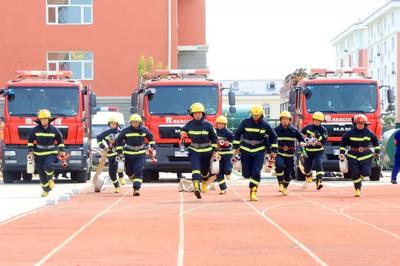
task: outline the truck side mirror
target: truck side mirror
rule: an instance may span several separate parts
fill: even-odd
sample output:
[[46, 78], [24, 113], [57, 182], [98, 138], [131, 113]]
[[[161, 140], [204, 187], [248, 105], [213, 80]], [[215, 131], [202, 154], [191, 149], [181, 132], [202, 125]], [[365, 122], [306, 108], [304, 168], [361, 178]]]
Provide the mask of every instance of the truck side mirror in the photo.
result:
[[149, 101], [151, 101], [153, 99], [156, 92], [156, 89], [154, 88], [150, 88], [146, 90], [144, 94], [144, 96], [147, 96]]
[[90, 95], [90, 111], [92, 115], [93, 115], [97, 113], [97, 98], [95, 93], [93, 91]]
[[389, 104], [387, 108], [387, 110], [391, 112], [395, 111], [395, 105], [393, 104]]
[[387, 90], [387, 96], [388, 102], [389, 104], [393, 104], [395, 100], [394, 92], [392, 88], [391, 88]]
[[133, 106], [130, 108], [130, 112], [133, 114], [138, 112], [138, 110], [137, 106]]
[[290, 91], [289, 94], [289, 104], [291, 105], [295, 104], [296, 92], [294, 91]]
[[232, 106], [230, 106], [229, 109], [229, 113], [233, 113], [231, 114], [236, 113], [236, 107]]
[[9, 101], [13, 101], [15, 98], [15, 94], [13, 89], [1, 89], [0, 91], [0, 95], [3, 95], [3, 97], [7, 97], [8, 102]]
[[295, 110], [295, 106], [292, 104], [291, 103], [288, 107], [288, 111], [290, 112], [294, 112]]
[[310, 99], [312, 96], [312, 90], [311, 92], [310, 88], [307, 87], [302, 89], [302, 94], [307, 98], [305, 99]]
[[231, 89], [228, 94], [228, 97], [229, 105], [234, 106], [232, 105], [236, 105], [236, 101], [235, 94]]

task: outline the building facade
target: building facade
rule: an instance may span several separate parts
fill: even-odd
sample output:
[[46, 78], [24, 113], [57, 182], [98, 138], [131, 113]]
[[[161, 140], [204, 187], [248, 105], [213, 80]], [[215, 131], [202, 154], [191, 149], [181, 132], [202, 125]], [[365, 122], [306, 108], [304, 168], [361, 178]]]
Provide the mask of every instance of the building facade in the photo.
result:
[[[396, 109], [396, 121], [400, 123], [400, 113], [397, 106], [400, 106], [400, 76], [397, 74], [400, 73], [400, 0], [392, 0], [387, 2], [362, 20], [352, 25], [333, 39], [332, 42], [336, 49], [336, 67], [368, 67], [369, 75], [373, 78], [378, 80], [381, 85], [388, 85], [394, 88], [397, 100]], [[382, 93], [382, 100], [386, 101], [386, 95]]]
[[105, 0], [14, 0], [1, 2], [2, 18], [0, 25], [0, 33], [2, 37], [0, 44], [0, 83], [4, 84], [7, 80], [15, 78], [15, 70], [72, 70], [75, 78], [86, 84], [91, 84], [99, 97], [127, 97], [138, 84], [138, 62], [141, 55], [154, 58], [154, 65], [170, 66], [172, 68], [207, 68], [206, 60], [207, 48], [205, 36], [205, 0], [154, 0], [142, 1], [120, 0], [109, 1]]

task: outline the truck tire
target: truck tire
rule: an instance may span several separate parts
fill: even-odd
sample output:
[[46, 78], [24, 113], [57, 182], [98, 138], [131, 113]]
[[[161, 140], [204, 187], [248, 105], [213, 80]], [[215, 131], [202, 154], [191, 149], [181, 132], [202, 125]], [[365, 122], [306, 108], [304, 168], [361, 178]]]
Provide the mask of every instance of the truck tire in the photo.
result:
[[301, 181], [305, 181], [305, 176], [301, 171], [299, 167], [297, 167], [296, 170], [296, 180]]
[[370, 181], [379, 181], [381, 176], [381, 168], [379, 167], [375, 167], [371, 169], [371, 172]]
[[25, 173], [27, 172], [22, 172], [22, 178], [24, 182], [31, 182], [32, 180], [33, 175], [31, 174]]
[[6, 184], [11, 184], [15, 182], [13, 181], [19, 181], [21, 178], [21, 174], [20, 172], [4, 171], [3, 172], [3, 182]]
[[75, 181], [79, 183], [86, 183], [88, 179], [87, 179], [88, 177], [86, 169], [85, 171], [77, 171], [71, 172], [71, 180]]
[[143, 181], [146, 182], [155, 182], [159, 180], [159, 172], [151, 170], [144, 170], [143, 175]]

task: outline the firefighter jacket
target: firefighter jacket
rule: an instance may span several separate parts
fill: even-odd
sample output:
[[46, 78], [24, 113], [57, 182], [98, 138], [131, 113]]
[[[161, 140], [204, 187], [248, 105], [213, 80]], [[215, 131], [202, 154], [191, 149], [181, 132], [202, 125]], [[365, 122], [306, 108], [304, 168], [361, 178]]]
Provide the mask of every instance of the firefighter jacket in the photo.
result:
[[246, 152], [253, 153], [262, 151], [263, 153], [269, 146], [271, 152], [276, 152], [278, 147], [277, 142], [277, 138], [276, 134], [268, 122], [261, 118], [261, 119], [256, 122], [252, 117], [242, 120], [235, 134], [233, 144], [234, 149], [240, 148], [241, 150]]
[[314, 136], [316, 139], [316, 141], [321, 143], [321, 145], [316, 145], [314, 146], [308, 145], [305, 149], [307, 153], [320, 152], [324, 150], [323, 146], [326, 142], [328, 137], [328, 133], [325, 127], [321, 125], [319, 126], [315, 126], [314, 124], [310, 124], [308, 125], [302, 129], [301, 133], [306, 137], [310, 139]]
[[186, 133], [191, 140], [191, 145], [188, 147], [193, 151], [202, 153], [207, 152], [216, 151], [217, 147], [217, 136], [213, 126], [211, 123], [204, 119], [198, 120], [193, 119], [185, 124], [180, 133]]
[[150, 147], [154, 149], [155, 145], [155, 141], [153, 139], [153, 135], [146, 127], [141, 125], [137, 129], [130, 125], [122, 130], [118, 135], [116, 142], [117, 147], [116, 148], [118, 154], [123, 154], [127, 156], [143, 156], [146, 154], [147, 146], [145, 140], [146, 138]]
[[232, 131], [226, 128], [224, 128], [220, 129], [216, 128], [216, 131], [218, 139], [218, 154], [223, 155], [229, 154], [233, 154], [232, 146], [233, 136], [234, 138]]
[[121, 130], [119, 127], [117, 127], [114, 129], [111, 128], [105, 131], [98, 135], [97, 136], [98, 146], [102, 149], [106, 148], [105, 147], [103, 140], [107, 143], [107, 145], [109, 148], [107, 152], [107, 157], [117, 156], [116, 147], [116, 139]]
[[59, 151], [63, 151], [64, 149], [63, 137], [59, 129], [49, 123], [48, 127], [46, 129], [41, 125], [40, 120], [35, 121], [38, 125], [33, 128], [30, 132], [28, 136], [28, 144], [27, 144], [29, 152], [33, 151], [34, 155], [39, 156], [44, 156], [52, 154], [58, 154]]
[[346, 148], [348, 145], [350, 148], [346, 157], [354, 159], [358, 161], [362, 161], [373, 157], [373, 154], [370, 148], [373, 147], [376, 154], [379, 155], [381, 150], [378, 139], [375, 134], [366, 127], [364, 129], [360, 130], [355, 127], [344, 134], [341, 141], [340, 150], [340, 154], [345, 154]]
[[303, 136], [298, 129], [290, 125], [286, 128], [281, 125], [279, 125], [274, 129], [276, 134], [277, 134], [278, 144], [278, 154], [285, 157], [293, 157], [296, 149], [295, 146], [296, 140], [299, 142], [304, 142], [304, 140]]

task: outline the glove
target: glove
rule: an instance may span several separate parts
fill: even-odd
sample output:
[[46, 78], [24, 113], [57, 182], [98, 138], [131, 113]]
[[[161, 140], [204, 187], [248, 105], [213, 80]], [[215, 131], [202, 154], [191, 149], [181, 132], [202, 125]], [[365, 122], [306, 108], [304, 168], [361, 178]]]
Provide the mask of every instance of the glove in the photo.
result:
[[373, 157], [378, 160], [380, 159], [380, 154], [374, 153]]
[[306, 143], [305, 142], [301, 142], [299, 143], [300, 147], [305, 147], [306, 145]]
[[345, 159], [345, 155], [343, 154], [339, 154], [339, 159], [340, 161], [344, 161]]

